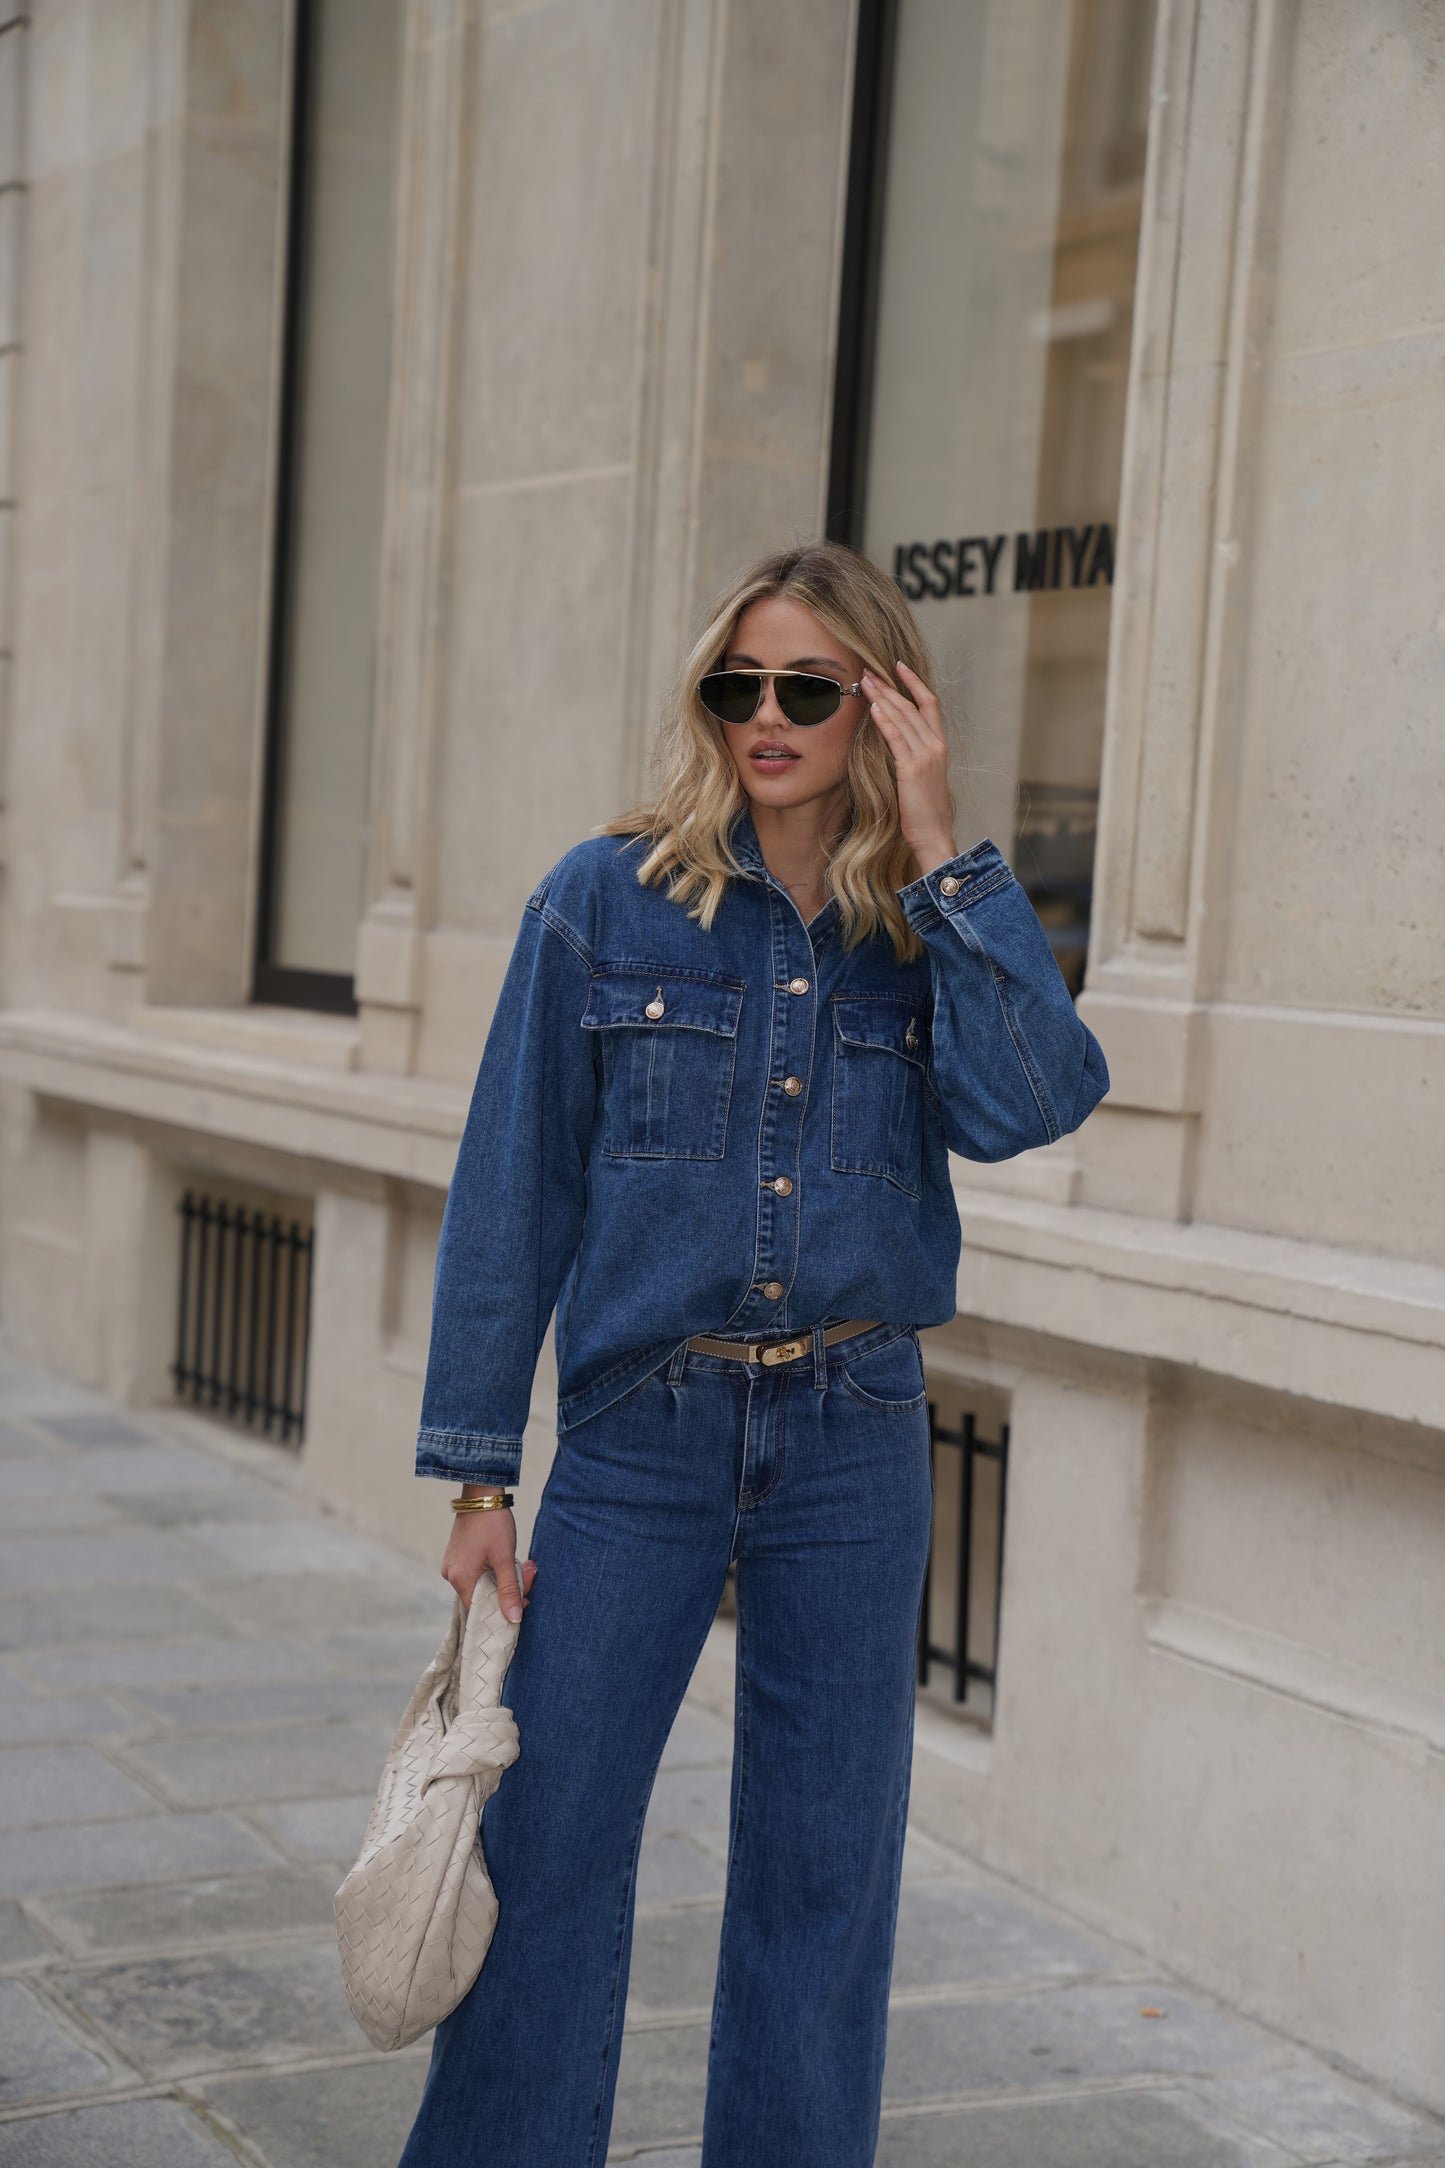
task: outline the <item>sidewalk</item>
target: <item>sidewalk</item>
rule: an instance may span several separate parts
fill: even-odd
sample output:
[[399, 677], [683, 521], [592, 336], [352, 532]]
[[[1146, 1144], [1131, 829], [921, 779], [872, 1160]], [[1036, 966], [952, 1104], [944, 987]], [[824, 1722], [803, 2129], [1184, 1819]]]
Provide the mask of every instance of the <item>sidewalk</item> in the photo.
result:
[[[294, 1494], [283, 1454], [167, 1413], [137, 1418], [46, 1373], [0, 1360], [0, 2164], [30, 2168], [394, 2168], [426, 2070], [426, 2043], [395, 2057], [371, 2055], [344, 2006], [332, 1932], [331, 1893], [353, 1854], [394, 1721], [444, 1629], [449, 1597], [433, 1575], [365, 1541]], [[1445, 2126], [1339, 2076], [1308, 2053], [1168, 1979], [917, 1831], [909, 1836], [879, 2168], [1287, 2168], [1287, 2164], [1445, 2164]], [[650, 1811], [612, 2159], [697, 2168], [708, 2020], [726, 1853], [729, 1628], [720, 1622], [668, 1749]]]

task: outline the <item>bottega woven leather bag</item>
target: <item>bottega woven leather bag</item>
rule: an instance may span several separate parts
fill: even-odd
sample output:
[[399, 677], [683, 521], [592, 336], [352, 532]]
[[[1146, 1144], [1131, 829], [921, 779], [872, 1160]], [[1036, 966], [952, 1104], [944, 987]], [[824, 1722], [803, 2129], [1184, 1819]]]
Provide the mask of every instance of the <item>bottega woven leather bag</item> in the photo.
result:
[[501, 1687], [521, 1626], [503, 1615], [494, 1572], [488, 1570], [478, 1579], [469, 1612], [457, 1600], [448, 1634], [412, 1696], [390, 1751], [358, 1859], [335, 1895], [334, 1905], [345, 1988], [351, 2010], [372, 2044], [385, 2051], [406, 2046], [452, 2011], [474, 1983], [490, 1944], [499, 1910], [480, 1843], [481, 1810], [520, 1751], [513, 1711], [500, 1704]]

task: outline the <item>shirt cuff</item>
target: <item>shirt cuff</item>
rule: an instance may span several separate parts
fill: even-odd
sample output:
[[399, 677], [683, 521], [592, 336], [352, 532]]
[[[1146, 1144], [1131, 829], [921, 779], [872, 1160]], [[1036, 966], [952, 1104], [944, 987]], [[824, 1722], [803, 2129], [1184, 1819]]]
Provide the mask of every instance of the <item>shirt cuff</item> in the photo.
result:
[[415, 1472], [418, 1476], [489, 1486], [509, 1487], [519, 1480], [523, 1440], [490, 1437], [469, 1433], [422, 1429], [418, 1435]]
[[938, 916], [947, 917], [978, 902], [1012, 880], [1012, 872], [997, 845], [988, 838], [943, 862], [895, 892], [911, 924], [919, 931], [936, 922]]

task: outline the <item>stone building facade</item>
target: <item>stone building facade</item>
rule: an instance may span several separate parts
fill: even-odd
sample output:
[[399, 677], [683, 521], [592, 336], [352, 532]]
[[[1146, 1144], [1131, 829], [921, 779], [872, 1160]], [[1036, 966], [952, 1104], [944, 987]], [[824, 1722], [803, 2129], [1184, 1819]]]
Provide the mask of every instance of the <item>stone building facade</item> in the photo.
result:
[[[899, 571], [941, 659], [969, 772], [962, 845], [991, 832], [1028, 877], [1113, 1071], [1112, 1096], [1074, 1139], [996, 1169], [954, 1163], [965, 1233], [956, 1323], [927, 1337], [940, 1418], [1009, 1433], [997, 1652], [988, 1568], [1000, 1499], [980, 1490], [974, 1623], [999, 1675], [989, 1723], [928, 1711], [915, 1794], [927, 1821], [1311, 2044], [1445, 2108], [1445, 1178], [1442, 883], [1445, 443], [1445, 19], [1425, 0], [1020, 0], [968, 9], [819, 0], [34, 0], [0, 7], [0, 637], [5, 813], [0, 925], [0, 1297], [9, 1340], [138, 1403], [175, 1393], [184, 1262], [197, 1201], [283, 1229], [312, 1276], [304, 1348], [279, 1359], [305, 1404], [304, 1478], [423, 1553], [443, 1539], [443, 1492], [410, 1477], [437, 1231], [467, 1094], [524, 895], [564, 849], [640, 791], [657, 703], [706, 597], [756, 548], [833, 528]], [[550, 1348], [543, 1348], [523, 1490], [523, 1533], [552, 1452]], [[233, 1337], [261, 1299], [236, 1282]], [[958, 1584], [940, 1548], [939, 1621]], [[958, 1488], [940, 1447], [940, 1512]]]

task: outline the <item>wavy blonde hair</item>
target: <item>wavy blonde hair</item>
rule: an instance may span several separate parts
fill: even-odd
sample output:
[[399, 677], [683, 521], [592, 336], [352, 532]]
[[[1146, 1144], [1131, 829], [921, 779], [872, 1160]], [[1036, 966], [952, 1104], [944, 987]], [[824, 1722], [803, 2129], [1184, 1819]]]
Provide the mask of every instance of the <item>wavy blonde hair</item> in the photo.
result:
[[[896, 687], [895, 660], [902, 660], [932, 688], [934, 665], [912, 612], [898, 585], [860, 553], [838, 542], [819, 542], [768, 553], [744, 569], [719, 593], [667, 699], [652, 755], [653, 797], [593, 831], [599, 834], [647, 835], [651, 842], [636, 871], [644, 885], [668, 880], [668, 891], [703, 928], [710, 928], [732, 877], [747, 877], [727, 838], [748, 800], [719, 723], [701, 706], [698, 684], [726, 656], [742, 613], [753, 603], [776, 596], [794, 599], [858, 654], [877, 677]], [[899, 825], [892, 753], [872, 717], [866, 713], [854, 736], [844, 777], [849, 823], [826, 864], [825, 885], [836, 899], [846, 947], [886, 930], [901, 962], [923, 954], [923, 943], [908, 922], [895, 893], [921, 871]], [[956, 801], [950, 784], [949, 814], [956, 819]]]

